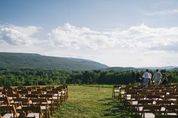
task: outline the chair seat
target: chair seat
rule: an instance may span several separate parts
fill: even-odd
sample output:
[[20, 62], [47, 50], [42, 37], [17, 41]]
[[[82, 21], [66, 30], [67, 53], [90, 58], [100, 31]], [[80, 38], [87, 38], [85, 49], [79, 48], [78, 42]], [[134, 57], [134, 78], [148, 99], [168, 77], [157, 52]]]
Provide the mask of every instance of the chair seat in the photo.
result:
[[[13, 118], [13, 114], [11, 113], [7, 113], [2, 117], [5, 118]], [[17, 115], [16, 113], [17, 117], [21, 114], [17, 113]]]
[[13, 116], [13, 114], [11, 113], [7, 113], [2, 117], [5, 118], [12, 118]]
[[40, 114], [38, 113], [28, 113], [27, 116], [27, 117], [31, 118], [30, 117], [40, 118]]

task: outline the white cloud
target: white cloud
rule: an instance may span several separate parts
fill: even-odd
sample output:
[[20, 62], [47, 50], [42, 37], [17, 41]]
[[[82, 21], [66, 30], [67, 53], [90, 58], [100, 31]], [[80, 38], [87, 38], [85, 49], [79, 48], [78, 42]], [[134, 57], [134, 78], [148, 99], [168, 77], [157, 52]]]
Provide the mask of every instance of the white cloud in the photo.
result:
[[[83, 27], [79, 27], [73, 26], [69, 24], [67, 24], [63, 27], [56, 27], [58, 28], [52, 30], [49, 34], [50, 40], [52, 42], [54, 46], [62, 48], [66, 48], [74, 50], [78, 50], [80, 49], [85, 50], [90, 49], [88, 50], [111, 49], [109, 48], [116, 49], [122, 49], [129, 50], [133, 48], [137, 50], [143, 49], [145, 50], [149, 50], [154, 48], [156, 50], [159, 46], [159, 50], [165, 50], [165, 46], [167, 47], [172, 46], [178, 42], [178, 27], [168, 28], [152, 28], [147, 26], [143, 24], [139, 26], [134, 26], [129, 28], [125, 30], [120, 30], [114, 29], [110, 31], [105, 32], [92, 30], [88, 28]], [[172, 48], [172, 51], [176, 51], [175, 48]]]
[[0, 26], [0, 51], [26, 52], [35, 52], [47, 55], [64, 56], [72, 57], [85, 58], [94, 60], [102, 62], [109, 65], [116, 66], [157, 66], [174, 65], [178, 65], [176, 58], [178, 58], [178, 27], [164, 28], [158, 28], [150, 27], [144, 24], [137, 26], [133, 26], [127, 29], [114, 29], [107, 31], [98, 31], [85, 27], [79, 27], [71, 25], [68, 23], [63, 26], [60, 26], [51, 30], [47, 37], [40, 27], [31, 26], [23, 27], [10, 25], [6, 26]]
[[39, 33], [40, 28], [33, 26], [22, 27], [18, 26], [10, 25], [1, 25], [0, 28], [0, 39], [1, 43], [2, 41], [12, 45], [28, 45], [32, 44], [36, 42], [37, 38], [35, 38], [35, 34]]
[[49, 37], [53, 44], [55, 46], [63, 48], [76, 49], [76, 50], [81, 49], [90, 49], [97, 50], [99, 48], [107, 48], [112, 45], [112, 41], [109, 38], [107, 34], [108, 33], [103, 32], [95, 31], [85, 27], [79, 27], [73, 26], [69, 24], [66, 24], [62, 27], [57, 27], [57, 28], [52, 30], [50, 34], [49, 32]]

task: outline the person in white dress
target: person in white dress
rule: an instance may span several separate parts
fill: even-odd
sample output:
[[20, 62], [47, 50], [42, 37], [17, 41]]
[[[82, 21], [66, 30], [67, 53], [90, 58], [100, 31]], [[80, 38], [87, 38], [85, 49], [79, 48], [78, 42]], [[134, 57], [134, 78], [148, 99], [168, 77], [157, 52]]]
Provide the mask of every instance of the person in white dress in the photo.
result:
[[150, 80], [151, 82], [152, 75], [147, 68], [146, 70], [143, 74], [142, 79], [143, 77], [143, 84], [142, 82], [143, 86], [148, 87]]
[[157, 69], [153, 76], [153, 82], [155, 85], [159, 85], [161, 82], [162, 76], [161, 72]]

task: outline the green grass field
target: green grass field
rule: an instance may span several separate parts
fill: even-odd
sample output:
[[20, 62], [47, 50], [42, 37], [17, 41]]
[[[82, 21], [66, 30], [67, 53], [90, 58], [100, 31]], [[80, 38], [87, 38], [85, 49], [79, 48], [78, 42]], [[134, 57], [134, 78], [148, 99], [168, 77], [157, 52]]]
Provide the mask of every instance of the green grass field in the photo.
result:
[[56, 109], [56, 111], [52, 117], [53, 118], [104, 118], [102, 117], [109, 118], [129, 118], [129, 116], [130, 112], [125, 108], [123, 104], [118, 102], [118, 101], [112, 99], [112, 86], [108, 85], [95, 85], [91, 86], [87, 85], [84, 85], [80, 86], [69, 86], [69, 97], [67, 102], [63, 104], [60, 108]]

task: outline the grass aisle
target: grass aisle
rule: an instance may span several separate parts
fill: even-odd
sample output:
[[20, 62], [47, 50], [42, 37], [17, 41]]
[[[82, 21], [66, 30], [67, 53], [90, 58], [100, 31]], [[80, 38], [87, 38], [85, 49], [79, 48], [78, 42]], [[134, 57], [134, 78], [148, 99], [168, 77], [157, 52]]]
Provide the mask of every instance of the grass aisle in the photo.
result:
[[[128, 116], [125, 114], [128, 114], [127, 111], [120, 111], [124, 106], [123, 106], [120, 104], [119, 104], [111, 98], [112, 96], [112, 86], [90, 86], [84, 85], [86, 86], [69, 86], [69, 98], [67, 102], [62, 105], [59, 109], [57, 109], [52, 118], [101, 118], [105, 117], [110, 118], [116, 118]], [[120, 107], [121, 109], [117, 109]]]

